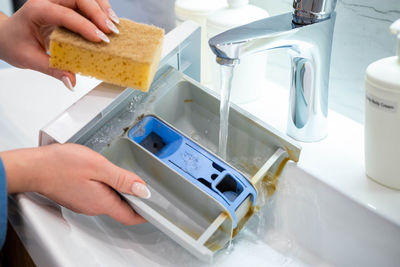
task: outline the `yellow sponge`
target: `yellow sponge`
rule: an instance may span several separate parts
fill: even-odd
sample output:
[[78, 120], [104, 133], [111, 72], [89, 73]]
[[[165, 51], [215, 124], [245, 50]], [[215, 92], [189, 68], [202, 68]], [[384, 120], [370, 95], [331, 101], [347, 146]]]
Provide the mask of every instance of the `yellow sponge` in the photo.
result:
[[142, 90], [143, 91], [148, 91], [157, 69], [161, 54], [164, 33], [163, 29], [153, 26], [133, 22], [127, 19], [121, 19], [118, 27], [120, 32], [118, 35], [113, 33], [109, 35], [110, 43], [95, 43], [88, 41], [79, 35], [64, 28], [58, 28], [54, 30], [50, 37], [50, 66], [56, 68], [93, 77], [110, 83]]

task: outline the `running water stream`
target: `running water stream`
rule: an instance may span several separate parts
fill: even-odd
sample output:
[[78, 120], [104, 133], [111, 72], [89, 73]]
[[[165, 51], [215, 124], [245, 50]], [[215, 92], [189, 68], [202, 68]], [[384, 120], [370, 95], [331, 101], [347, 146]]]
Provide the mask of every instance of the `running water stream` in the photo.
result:
[[[227, 156], [227, 146], [229, 123], [230, 99], [231, 88], [233, 76], [234, 66], [229, 66], [221, 65], [220, 68], [221, 75], [220, 102], [220, 120], [219, 141], [218, 154], [222, 159], [226, 160]], [[230, 254], [233, 250], [233, 245], [232, 241], [233, 229], [232, 230], [228, 244], [228, 245], [225, 251], [226, 254]]]
[[220, 120], [219, 141], [218, 154], [221, 158], [226, 160], [227, 152], [227, 144], [228, 136], [229, 120], [230, 100], [230, 96], [233, 76], [234, 66], [221, 65], [220, 68], [221, 75], [220, 102]]
[[[221, 65], [220, 68], [221, 75], [220, 92], [220, 118], [219, 141], [218, 154], [222, 159], [227, 160], [227, 145], [228, 137], [229, 121], [230, 101], [230, 97], [232, 85], [233, 76], [234, 72], [234, 66]], [[283, 164], [279, 168], [276, 175], [267, 175], [262, 182], [259, 183], [259, 188], [258, 189], [260, 193], [257, 205], [259, 210], [264, 205], [274, 192], [276, 187], [277, 177], [285, 164], [286, 159]], [[232, 231], [231, 236], [225, 250], [225, 254], [230, 254], [233, 252], [234, 248], [232, 240], [233, 234], [233, 228]], [[259, 226], [263, 227], [265, 223], [263, 219], [265, 217], [259, 214], [258, 217], [260, 218], [259, 222]]]

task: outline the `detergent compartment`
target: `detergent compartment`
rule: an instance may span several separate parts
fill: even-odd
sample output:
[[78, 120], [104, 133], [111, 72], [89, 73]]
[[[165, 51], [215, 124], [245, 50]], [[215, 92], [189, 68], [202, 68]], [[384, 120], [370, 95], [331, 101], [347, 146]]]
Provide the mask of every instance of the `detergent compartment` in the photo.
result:
[[246, 177], [237, 171], [208, 151], [165, 123], [155, 116], [150, 115], [145, 117], [129, 130], [127, 136], [174, 170], [221, 203], [229, 212], [233, 219], [233, 227], [236, 228], [237, 224], [237, 220], [235, 212], [245, 199], [249, 197], [254, 206], [257, 193], [254, 187]]

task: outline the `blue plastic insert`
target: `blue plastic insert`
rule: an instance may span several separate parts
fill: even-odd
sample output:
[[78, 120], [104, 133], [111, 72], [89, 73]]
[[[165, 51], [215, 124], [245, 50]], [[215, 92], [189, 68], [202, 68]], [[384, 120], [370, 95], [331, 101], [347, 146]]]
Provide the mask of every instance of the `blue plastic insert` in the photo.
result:
[[224, 205], [230, 213], [233, 219], [234, 228], [237, 226], [237, 219], [235, 211], [250, 194], [253, 205], [255, 205], [256, 191], [252, 184], [241, 174], [224, 162], [213, 155], [209, 152], [186, 137], [173, 129], [154, 116], [146, 116], [132, 128], [128, 133], [128, 137], [135, 142], [139, 144], [147, 150], [152, 153], [166, 164], [173, 169]]

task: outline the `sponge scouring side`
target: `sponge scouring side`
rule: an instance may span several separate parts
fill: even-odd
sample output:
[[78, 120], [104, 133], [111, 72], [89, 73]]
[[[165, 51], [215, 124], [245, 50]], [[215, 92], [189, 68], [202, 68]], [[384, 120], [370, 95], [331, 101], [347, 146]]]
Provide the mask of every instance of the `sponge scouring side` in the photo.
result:
[[118, 35], [113, 33], [109, 35], [110, 43], [95, 43], [88, 41], [79, 35], [64, 28], [58, 28], [54, 30], [50, 37], [50, 66], [56, 68], [93, 77], [111, 83], [122, 86], [130, 87], [144, 91], [148, 91], [156, 72], [161, 55], [164, 33], [163, 29], [153, 26], [138, 23], [125, 19], [121, 19], [118, 27], [120, 32]]

